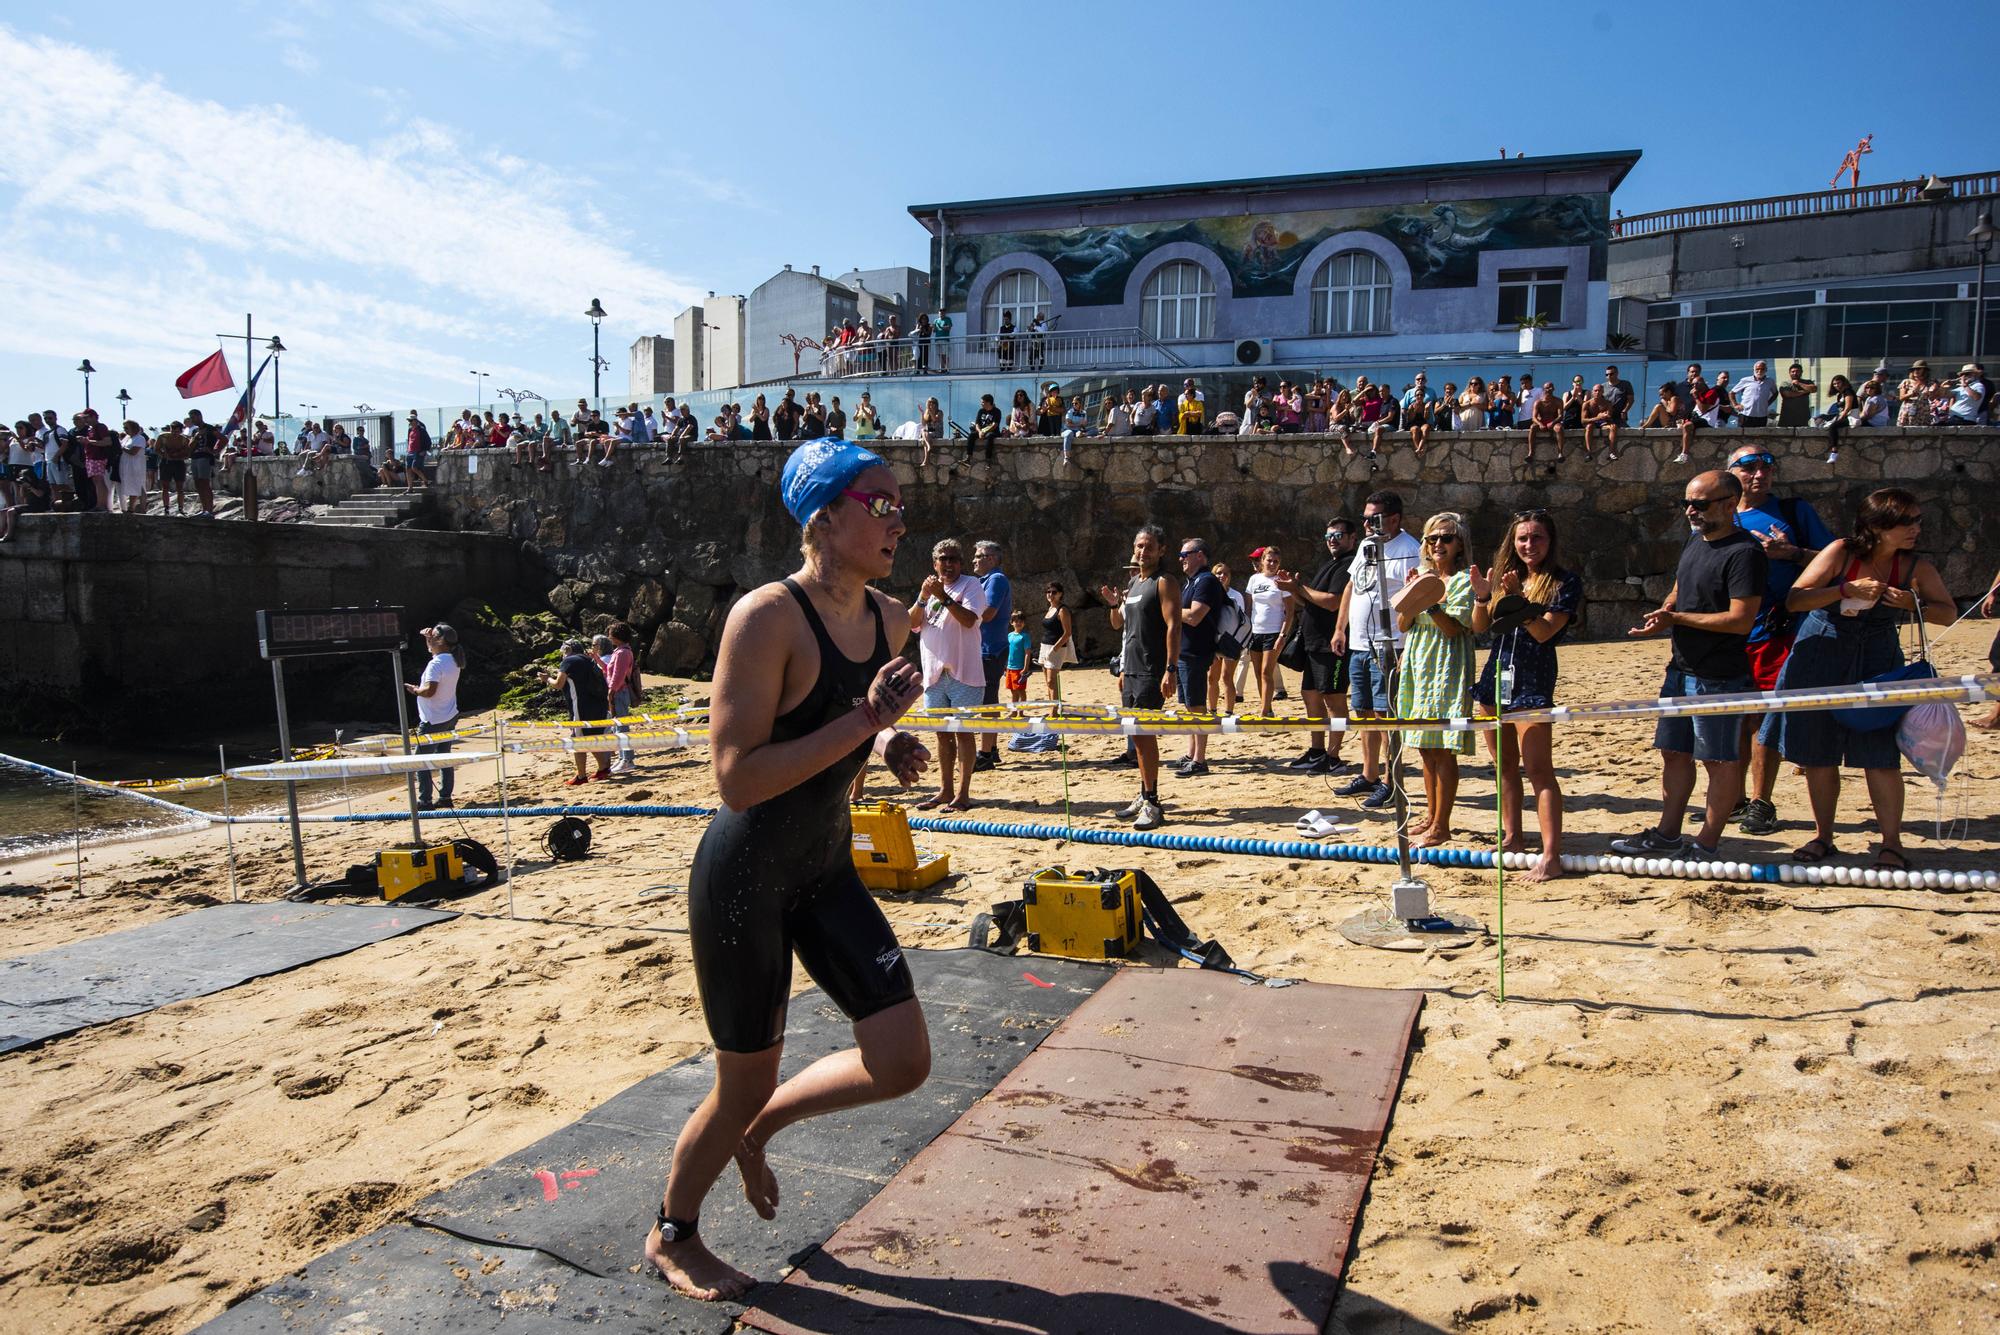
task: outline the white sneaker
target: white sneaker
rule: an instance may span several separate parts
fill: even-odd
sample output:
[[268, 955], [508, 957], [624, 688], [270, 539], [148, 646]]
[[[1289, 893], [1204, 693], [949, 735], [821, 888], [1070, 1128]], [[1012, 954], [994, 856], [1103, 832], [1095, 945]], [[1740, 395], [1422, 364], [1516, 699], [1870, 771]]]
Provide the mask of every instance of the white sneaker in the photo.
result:
[[1829, 464], [1837, 462], [1838, 456], [1838, 450], [1829, 452], [1826, 458], [1825, 462]]
[[1683, 451], [1674, 456], [1672, 463], [1685, 463], [1689, 461], [1690, 457], [1687, 452]]
[[1142, 794], [1117, 813], [1118, 818], [1128, 820], [1135, 818], [1147, 804], [1147, 798]]
[[1142, 799], [1134, 823], [1134, 828], [1138, 830], [1151, 830], [1160, 826], [1164, 819], [1161, 807], [1154, 802]]
[[295, 477], [304, 477], [308, 475], [308, 468], [302, 467], [295, 472]]

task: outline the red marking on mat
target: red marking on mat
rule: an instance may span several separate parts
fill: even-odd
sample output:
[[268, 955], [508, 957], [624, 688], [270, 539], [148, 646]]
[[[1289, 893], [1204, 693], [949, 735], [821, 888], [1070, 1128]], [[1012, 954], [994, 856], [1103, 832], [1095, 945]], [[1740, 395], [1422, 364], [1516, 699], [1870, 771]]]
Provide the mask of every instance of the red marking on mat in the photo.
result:
[[1036, 986], [1044, 988], [1054, 988], [1054, 984], [1043, 981], [1030, 972], [1025, 972], [1021, 975], [1025, 980]]
[[553, 1201], [557, 1199], [561, 1191], [574, 1189], [581, 1186], [581, 1179], [597, 1176], [600, 1170], [593, 1168], [565, 1170], [559, 1175], [548, 1170], [538, 1170], [532, 1175], [542, 1186], [544, 1201]]

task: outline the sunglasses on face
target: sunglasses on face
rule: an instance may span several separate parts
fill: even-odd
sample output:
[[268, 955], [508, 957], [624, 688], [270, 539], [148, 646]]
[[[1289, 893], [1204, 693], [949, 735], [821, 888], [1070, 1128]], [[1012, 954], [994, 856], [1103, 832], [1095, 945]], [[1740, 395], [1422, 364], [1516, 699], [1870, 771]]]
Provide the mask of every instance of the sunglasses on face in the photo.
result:
[[1741, 457], [1735, 460], [1728, 466], [1732, 469], [1771, 469], [1775, 464], [1775, 457], [1769, 454], [1754, 454]]
[[1425, 536], [1422, 541], [1426, 545], [1442, 545], [1457, 540], [1459, 535], [1455, 533], [1435, 534]]
[[1691, 510], [1705, 510], [1729, 498], [1717, 497], [1719, 498], [1686, 498], [1684, 502], [1684, 509]]
[[[884, 493], [874, 492], [865, 493], [849, 489], [843, 489], [840, 495], [859, 502], [870, 516], [881, 520], [893, 516], [900, 518], [904, 515], [906, 507], [898, 502], [895, 497]], [[942, 559], [958, 559], [954, 557]]]

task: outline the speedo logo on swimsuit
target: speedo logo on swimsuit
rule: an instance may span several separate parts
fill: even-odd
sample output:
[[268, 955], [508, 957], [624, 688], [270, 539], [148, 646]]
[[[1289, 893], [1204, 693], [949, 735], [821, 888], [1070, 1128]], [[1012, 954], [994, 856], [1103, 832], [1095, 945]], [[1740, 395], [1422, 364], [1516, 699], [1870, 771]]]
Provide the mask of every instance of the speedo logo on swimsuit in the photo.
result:
[[877, 956], [876, 961], [885, 972], [892, 971], [901, 960], [900, 948], [887, 951]]

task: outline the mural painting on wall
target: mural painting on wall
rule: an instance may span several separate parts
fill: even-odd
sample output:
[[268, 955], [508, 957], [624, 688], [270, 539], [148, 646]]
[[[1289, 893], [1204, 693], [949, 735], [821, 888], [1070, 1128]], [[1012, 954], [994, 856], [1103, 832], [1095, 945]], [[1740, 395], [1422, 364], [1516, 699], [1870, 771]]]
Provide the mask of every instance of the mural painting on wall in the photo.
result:
[[1062, 277], [1070, 306], [1122, 304], [1133, 269], [1150, 252], [1174, 242], [1189, 242], [1215, 252], [1229, 273], [1237, 297], [1289, 296], [1299, 279], [1298, 266], [1321, 241], [1341, 233], [1367, 231], [1388, 240], [1404, 254], [1416, 288], [1476, 286], [1480, 251], [1583, 245], [1590, 247], [1589, 279], [1604, 279], [1608, 240], [1608, 196], [1579, 194], [1377, 206], [1306, 212], [1237, 215], [1176, 221], [953, 236], [946, 280], [949, 304], [962, 305], [973, 277], [991, 260], [1007, 254], [1032, 254], [1048, 262]]

